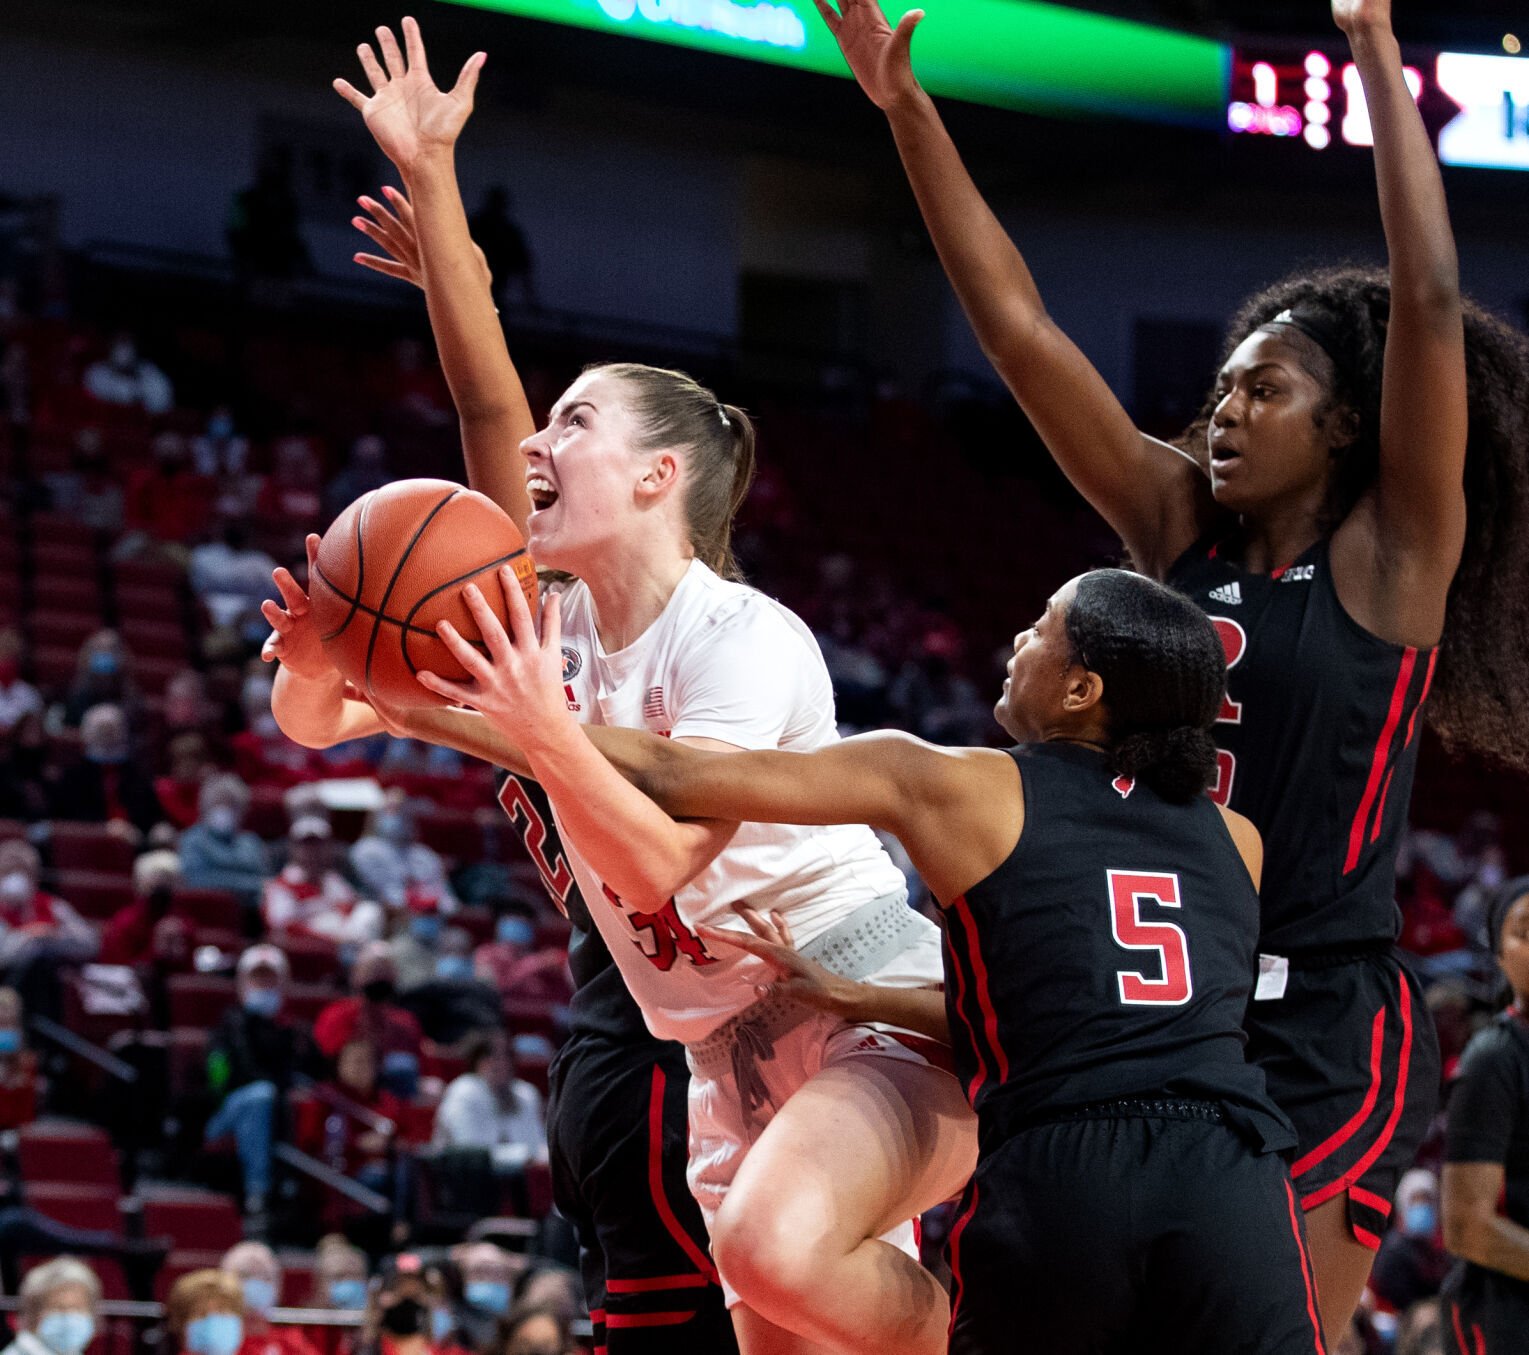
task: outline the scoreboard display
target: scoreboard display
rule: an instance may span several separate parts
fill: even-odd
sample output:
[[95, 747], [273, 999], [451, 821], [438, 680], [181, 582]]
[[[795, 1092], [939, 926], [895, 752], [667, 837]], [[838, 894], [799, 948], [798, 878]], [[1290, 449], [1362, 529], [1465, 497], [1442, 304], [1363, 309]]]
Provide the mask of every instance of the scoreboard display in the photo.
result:
[[[1319, 152], [1337, 144], [1361, 148], [1374, 144], [1370, 119], [1359, 73], [1345, 53], [1328, 50], [1285, 51], [1238, 49], [1233, 52], [1226, 124], [1231, 133], [1291, 139]], [[1443, 52], [1408, 64], [1405, 77], [1444, 165], [1529, 170], [1529, 58]]]

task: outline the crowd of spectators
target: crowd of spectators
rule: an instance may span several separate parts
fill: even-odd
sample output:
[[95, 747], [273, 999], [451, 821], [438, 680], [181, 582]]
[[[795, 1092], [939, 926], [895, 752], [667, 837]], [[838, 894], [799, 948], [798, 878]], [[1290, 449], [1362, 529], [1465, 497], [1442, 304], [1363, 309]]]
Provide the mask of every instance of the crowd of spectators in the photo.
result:
[[[138, 1174], [220, 1185], [237, 1199], [247, 1240], [214, 1268], [183, 1274], [165, 1294], [167, 1339], [195, 1355], [337, 1355], [336, 1330], [271, 1319], [281, 1305], [362, 1313], [347, 1351], [423, 1355], [566, 1355], [580, 1302], [557, 1237], [434, 1248], [425, 1225], [449, 1195], [534, 1222], [547, 1208], [543, 1082], [570, 993], [562, 921], [551, 912], [495, 803], [492, 774], [447, 751], [380, 737], [318, 753], [287, 741], [270, 716], [270, 673], [258, 656], [274, 566], [302, 566], [304, 535], [401, 470], [380, 426], [316, 434], [295, 402], [285, 423], [245, 426], [246, 392], [191, 404], [176, 400], [176, 364], [156, 365], [134, 333], [35, 323], [13, 308], [0, 327], [1, 447], [10, 488], [0, 527], [0, 1132], [60, 1109], [89, 1114], [71, 1088], [75, 1054], [36, 1038], [27, 1018], [86, 1016], [122, 1054], [153, 1046], [155, 1033], [194, 1050], [194, 1075], [167, 1075], [163, 1121], [133, 1145]], [[994, 742], [995, 639], [980, 642], [955, 609], [908, 595], [904, 575], [872, 554], [803, 549], [808, 517], [786, 474], [765, 468], [743, 524], [742, 549], [754, 579], [798, 609], [820, 639], [846, 731], [892, 725], [944, 743]], [[1413, 833], [1401, 863], [1407, 946], [1421, 956], [1447, 1060], [1454, 1061], [1492, 1002], [1494, 973], [1481, 933], [1487, 898], [1509, 869], [1498, 825], [1480, 815], [1456, 833]], [[1442, 1274], [1436, 1141], [1401, 1189], [1354, 1348], [1419, 1350]], [[66, 1256], [27, 1273], [10, 1355], [78, 1355], [100, 1328], [101, 1284], [92, 1268]], [[377, 351], [378, 381], [402, 424], [450, 440], [443, 386], [416, 342]], [[293, 1292], [268, 1241], [311, 1247], [312, 1290]], [[905, 440], [930, 417], [900, 398], [881, 408], [887, 439]], [[69, 846], [90, 829], [87, 863]], [[557, 392], [531, 372], [528, 389]]]

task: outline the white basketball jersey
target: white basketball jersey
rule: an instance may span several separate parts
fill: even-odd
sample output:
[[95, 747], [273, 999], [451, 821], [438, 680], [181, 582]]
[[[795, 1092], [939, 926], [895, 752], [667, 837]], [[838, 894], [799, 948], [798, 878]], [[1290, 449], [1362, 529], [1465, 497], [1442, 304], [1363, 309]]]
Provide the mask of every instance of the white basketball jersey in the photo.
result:
[[[565, 695], [580, 722], [721, 741], [745, 749], [811, 750], [838, 740], [831, 681], [813, 634], [792, 612], [753, 588], [723, 580], [698, 560], [692, 563], [662, 613], [641, 637], [620, 652], [606, 653], [598, 639], [592, 598], [581, 581], [562, 588]], [[593, 916], [655, 1036], [695, 1043], [757, 999], [757, 985], [774, 977], [765, 963], [732, 948], [706, 948], [692, 930], [696, 923], [745, 930], [731, 905], [740, 902], [786, 915], [798, 946], [810, 941], [863, 903], [905, 888], [904, 878], [866, 826], [806, 827], [744, 823], [726, 849], [659, 913], [643, 913], [622, 903], [593, 871], [561, 822], [562, 845]]]

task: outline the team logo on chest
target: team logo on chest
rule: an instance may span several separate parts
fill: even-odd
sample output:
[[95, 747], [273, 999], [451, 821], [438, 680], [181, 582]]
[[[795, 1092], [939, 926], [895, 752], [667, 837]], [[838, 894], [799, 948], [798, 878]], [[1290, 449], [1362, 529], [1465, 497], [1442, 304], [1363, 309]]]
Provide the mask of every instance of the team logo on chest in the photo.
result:
[[1111, 784], [1114, 790], [1124, 799], [1128, 799], [1135, 788], [1136, 782], [1134, 777], [1123, 775], [1115, 777]]
[[576, 698], [571, 682], [582, 671], [583, 659], [577, 650], [565, 645], [562, 649], [562, 680], [568, 709], [575, 712], [582, 711], [582, 705]]

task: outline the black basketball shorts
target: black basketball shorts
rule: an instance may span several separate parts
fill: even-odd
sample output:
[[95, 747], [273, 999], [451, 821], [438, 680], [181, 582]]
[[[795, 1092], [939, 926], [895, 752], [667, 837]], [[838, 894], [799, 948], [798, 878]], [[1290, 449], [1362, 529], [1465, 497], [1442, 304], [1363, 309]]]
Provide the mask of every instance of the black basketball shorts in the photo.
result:
[[1016, 1351], [1045, 1351], [1050, 1355], [1324, 1355], [1314, 1285], [1299, 1209], [1281, 1156], [1255, 1153], [1231, 1127], [1202, 1118], [1134, 1115], [1052, 1123], [1020, 1131], [981, 1158], [949, 1238], [953, 1307], [951, 1355], [1007, 1355]]
[[560, 1053], [550, 1076], [548, 1131], [554, 1200], [578, 1234], [585, 1291], [594, 1328], [596, 1351], [616, 1355], [735, 1355], [736, 1343], [712, 1262], [701, 1214], [686, 1185], [688, 1071], [682, 1047], [653, 1040], [631, 1043], [576, 1037]]
[[1310, 1210], [1342, 1195], [1354, 1237], [1375, 1250], [1386, 1230], [1400, 1175], [1411, 1167], [1439, 1104], [1440, 1060], [1433, 1020], [1422, 999], [1422, 986], [1397, 952], [1389, 950], [1354, 958], [1293, 960], [1284, 997], [1249, 1003], [1247, 1057], [1264, 1071], [1269, 1095], [1294, 1124], [1299, 1141], [1290, 1169], [1303, 1210]]

